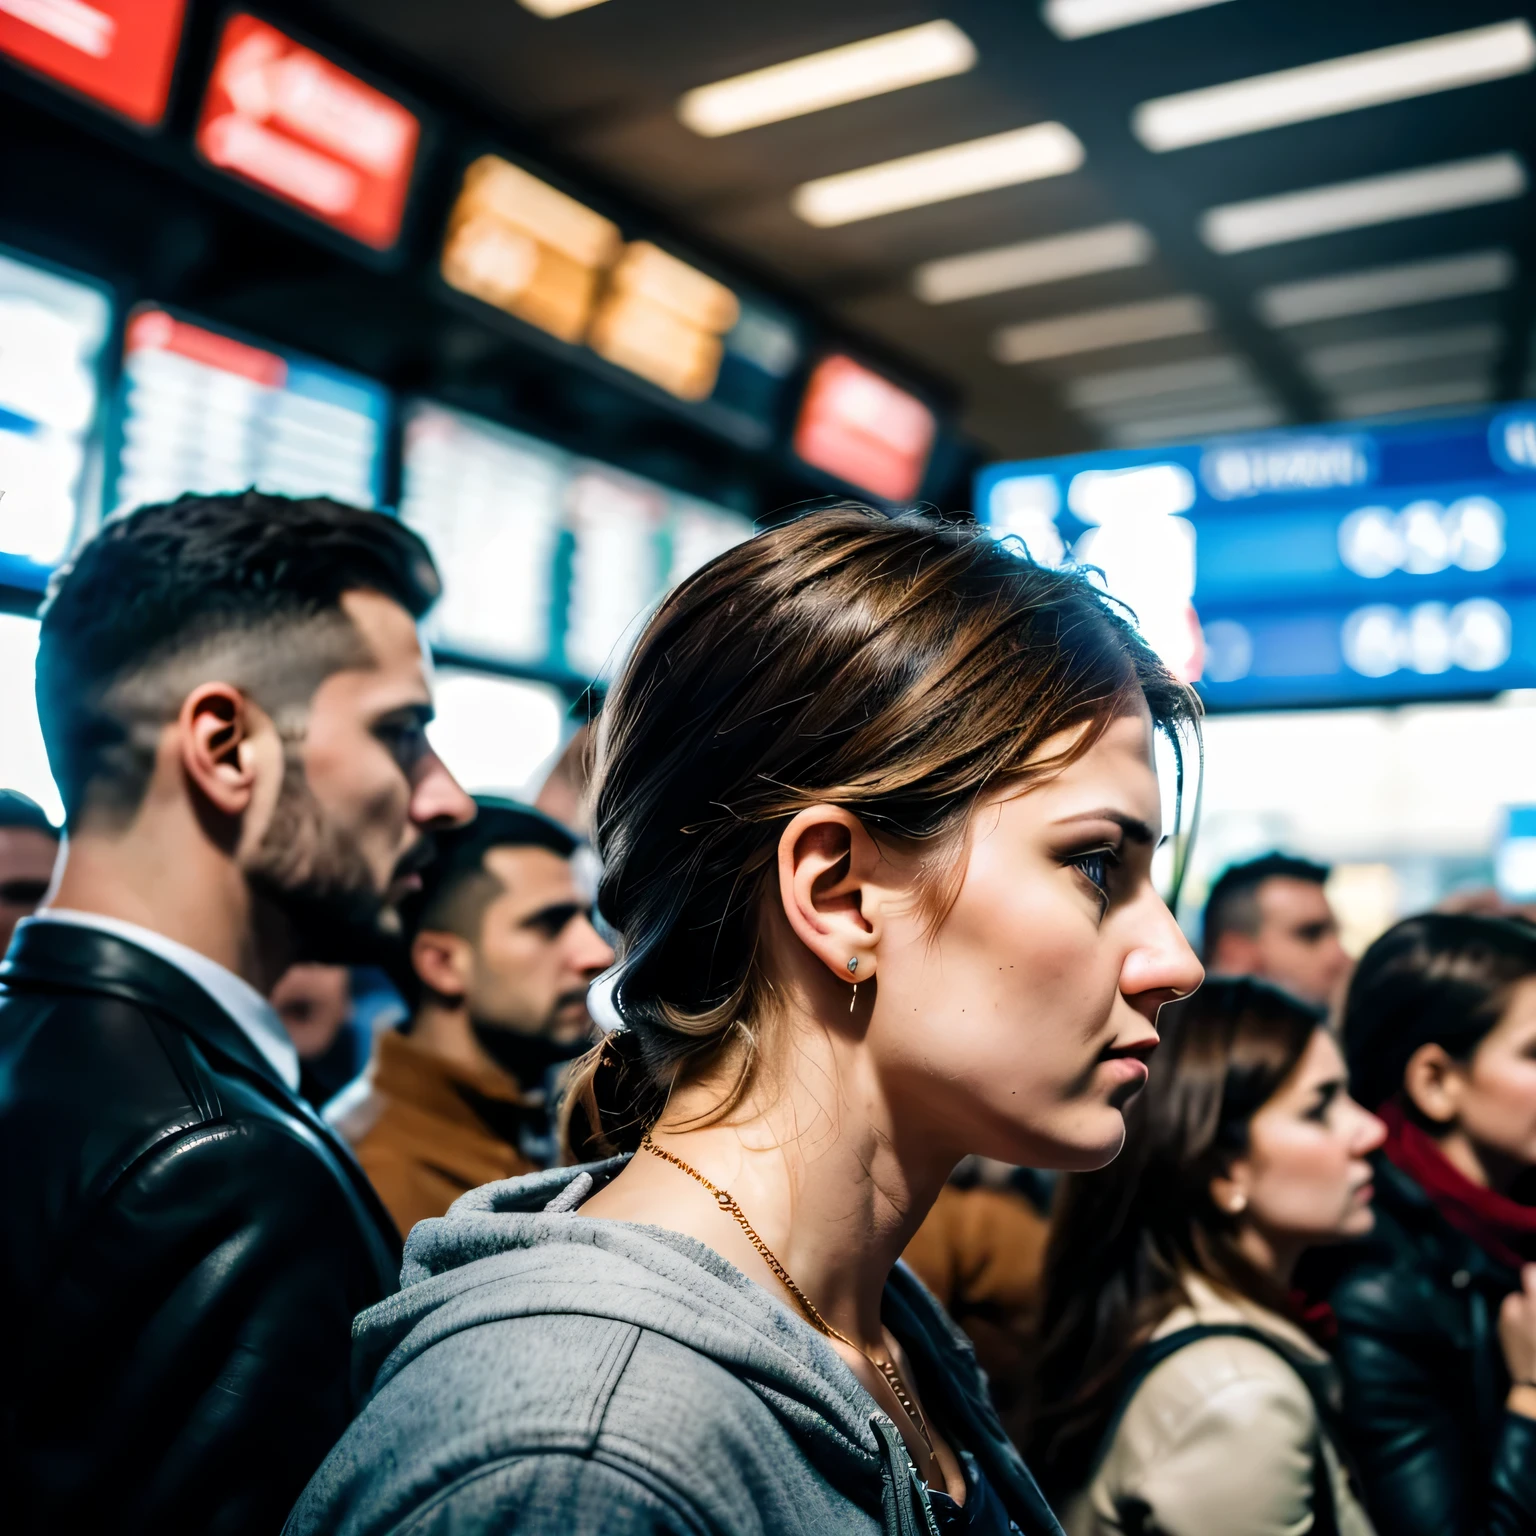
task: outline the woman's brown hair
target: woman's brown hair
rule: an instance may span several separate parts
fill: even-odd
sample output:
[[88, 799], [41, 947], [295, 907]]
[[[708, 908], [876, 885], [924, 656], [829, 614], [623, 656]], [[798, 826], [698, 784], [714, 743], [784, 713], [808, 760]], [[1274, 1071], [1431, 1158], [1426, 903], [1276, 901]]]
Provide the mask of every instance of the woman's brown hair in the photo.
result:
[[1246, 1150], [1250, 1121], [1295, 1069], [1325, 1014], [1262, 982], [1243, 978], [1210, 980], [1192, 998], [1164, 1006], [1159, 1017], [1160, 1042], [1146, 1088], [1126, 1111], [1126, 1148], [1107, 1168], [1066, 1178], [1058, 1195], [1046, 1260], [1037, 1367], [1025, 1434], [1031, 1464], [1051, 1494], [1061, 1498], [1084, 1486], [1131, 1356], [1171, 1311], [1187, 1301], [1181, 1277], [1189, 1271], [1283, 1313], [1290, 1307], [1281, 1289], [1246, 1260], [1237, 1243], [1238, 1221], [1215, 1204], [1210, 1185]]
[[[773, 1010], [758, 945], [760, 903], [782, 829], [803, 807], [830, 802], [856, 813], [875, 837], [927, 850], [934, 912], [942, 912], [957, 845], [976, 800], [1000, 781], [1032, 782], [1084, 752], [1115, 715], [1145, 699], [1155, 721], [1176, 738], [1198, 708], [1107, 598], [1080, 573], [1042, 568], [971, 523], [845, 506], [816, 511], [737, 546], [704, 567], [669, 596], [644, 631], [600, 717], [593, 837], [604, 868], [598, 907], [620, 939], [614, 1002], [624, 1024], [574, 1075], [572, 1140], [577, 1153], [635, 1144], [674, 1086], [722, 1066], [732, 1068], [719, 1112], [732, 1108], [749, 1084]], [[1067, 752], [1032, 762], [1042, 742], [1079, 723], [1090, 726]]]

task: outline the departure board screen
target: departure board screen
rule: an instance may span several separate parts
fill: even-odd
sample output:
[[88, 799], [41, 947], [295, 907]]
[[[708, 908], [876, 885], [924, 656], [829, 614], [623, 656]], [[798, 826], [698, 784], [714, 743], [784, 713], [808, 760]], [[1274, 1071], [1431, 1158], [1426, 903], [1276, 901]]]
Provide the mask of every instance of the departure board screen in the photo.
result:
[[565, 474], [565, 455], [531, 438], [484, 420], [424, 402], [411, 408], [405, 427], [401, 516], [429, 543], [444, 580], [444, 595], [427, 620], [430, 638], [438, 648], [488, 661], [536, 665], [548, 660], [555, 626], [553, 589]]
[[421, 132], [420, 120], [403, 104], [256, 17], [237, 13], [226, 21], [196, 132], [197, 149], [210, 164], [296, 207], [350, 237], [381, 252], [393, 247], [399, 236]]
[[0, 6], [0, 52], [7, 55], [143, 127], [156, 127], [164, 117], [181, 37], [186, 0], [24, 0], [11, 0]]
[[388, 397], [383, 387], [363, 377], [295, 354], [253, 344], [154, 307], [133, 314], [126, 331], [120, 456], [114, 500], [118, 510], [171, 499], [185, 492], [217, 493], [249, 488], [293, 496], [326, 496], [361, 507], [375, 507], [380, 496]]
[[1132, 609], [1149, 643], [1216, 708], [1293, 707], [1455, 697], [1536, 686], [1536, 404], [1527, 403], [1439, 420], [1313, 427], [1157, 449], [1119, 451], [988, 467], [977, 480], [977, 510], [999, 536], [1015, 537], [1044, 564], [1080, 563]]
[[427, 621], [434, 647], [455, 657], [580, 678], [610, 677], [623, 661], [643, 622], [665, 592], [703, 563], [752, 533], [750, 519], [494, 423], [430, 402], [418, 402], [407, 411], [400, 516], [427, 540], [444, 578], [444, 595]]
[[100, 487], [99, 366], [111, 324], [112, 306], [106, 292], [89, 283], [7, 254], [0, 254], [0, 499], [0, 583], [40, 590], [48, 575], [98, 513]]

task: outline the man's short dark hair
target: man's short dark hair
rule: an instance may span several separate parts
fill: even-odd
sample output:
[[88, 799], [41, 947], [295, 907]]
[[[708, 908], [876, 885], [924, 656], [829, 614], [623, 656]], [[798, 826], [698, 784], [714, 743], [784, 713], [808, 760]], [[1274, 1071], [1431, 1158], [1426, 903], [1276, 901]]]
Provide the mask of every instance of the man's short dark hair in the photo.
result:
[[1204, 911], [1202, 949], [1205, 962], [1210, 963], [1221, 937], [1230, 931], [1254, 937], [1261, 926], [1258, 893], [1263, 884], [1274, 878], [1291, 879], [1322, 886], [1330, 876], [1330, 867], [1306, 859], [1274, 851], [1254, 859], [1228, 867], [1211, 887]]
[[60, 837], [59, 829], [52, 824], [40, 805], [25, 794], [15, 790], [3, 789], [0, 793], [0, 829], [16, 829], [40, 832], [57, 842]]
[[436, 837], [436, 853], [422, 875], [423, 888], [401, 913], [407, 940], [426, 929], [449, 931], [472, 941], [477, 938], [486, 909], [505, 889], [485, 865], [486, 856], [495, 849], [529, 847], [544, 848], [568, 860], [579, 845], [579, 839], [566, 827], [528, 805], [498, 797], [480, 796], [476, 798], [477, 814], [471, 823]]
[[359, 638], [340, 606], [344, 594], [368, 589], [391, 599], [419, 619], [439, 594], [441, 583], [425, 543], [397, 519], [320, 498], [294, 499], [252, 491], [228, 495], [189, 495], [112, 520], [53, 578], [43, 612], [37, 668], [37, 701], [48, 757], [71, 824], [88, 804], [125, 817], [135, 812], [147, 787], [159, 736], [193, 686], [220, 679], [245, 689], [267, 712], [306, 706], [324, 677], [361, 659]]

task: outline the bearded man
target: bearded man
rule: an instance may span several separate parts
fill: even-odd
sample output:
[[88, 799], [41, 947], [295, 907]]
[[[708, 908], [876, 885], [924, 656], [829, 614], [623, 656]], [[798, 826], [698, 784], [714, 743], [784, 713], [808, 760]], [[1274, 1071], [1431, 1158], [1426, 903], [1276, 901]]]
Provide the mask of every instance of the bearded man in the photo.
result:
[[327, 1118], [346, 1136], [403, 1234], [421, 1219], [442, 1216], [457, 1197], [480, 1184], [529, 1172], [556, 1160], [551, 1110], [565, 1065], [593, 1043], [587, 988], [614, 961], [613, 951], [592, 925], [592, 901], [574, 861], [579, 841], [568, 829], [528, 806], [480, 796], [474, 824], [441, 838], [436, 857], [423, 872], [423, 890], [403, 909], [416, 997], [412, 1019], [399, 1031], [380, 1034], [367, 1075], [326, 1107]]
[[0, 1152], [7, 1196], [0, 1214], [0, 1312], [11, 1321], [0, 1424], [8, 1512], [18, 1530], [202, 1531], [227, 1536], [279, 1529], [289, 1505], [350, 1418], [350, 1318], [394, 1289], [400, 1252], [394, 1228], [346, 1148], [298, 1097], [298, 1058], [266, 996], [295, 961], [363, 962], [400, 926], [396, 905], [417, 888], [433, 831], [466, 823], [474, 808], [428, 745], [429, 671], [415, 625], [440, 588], [425, 546], [396, 520], [321, 500], [295, 501], [257, 494], [184, 498], [109, 523], [56, 581], [43, 613], [37, 675], [39, 715], [67, 818], [64, 863], [45, 908], [19, 926], [0, 976]]

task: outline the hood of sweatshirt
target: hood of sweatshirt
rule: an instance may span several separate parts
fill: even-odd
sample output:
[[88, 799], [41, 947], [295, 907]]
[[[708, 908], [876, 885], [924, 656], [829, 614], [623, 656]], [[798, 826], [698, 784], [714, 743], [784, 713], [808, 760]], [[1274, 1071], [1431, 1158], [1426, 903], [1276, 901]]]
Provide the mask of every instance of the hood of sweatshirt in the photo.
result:
[[[459, 1330], [510, 1318], [587, 1315], [648, 1329], [720, 1363], [767, 1404], [825, 1478], [837, 1488], [865, 1490], [860, 1501], [886, 1508], [888, 1530], [907, 1529], [905, 1518], [890, 1519], [894, 1488], [916, 1478], [896, 1428], [828, 1340], [712, 1249], [690, 1237], [658, 1227], [580, 1217], [575, 1208], [628, 1162], [624, 1156], [581, 1168], [559, 1168], [483, 1186], [459, 1198], [444, 1217], [418, 1223], [407, 1240], [400, 1292], [360, 1314], [354, 1325], [354, 1364], [360, 1388], [375, 1394], [424, 1352]], [[932, 1405], [955, 1427], [1026, 1531], [1060, 1532], [1055, 1520], [991, 1411], [969, 1344], [905, 1267], [899, 1265], [886, 1292], [886, 1319], [909, 1353]]]
[[562, 1168], [482, 1186], [458, 1199], [444, 1217], [418, 1223], [407, 1242], [399, 1292], [361, 1314], [354, 1324], [355, 1364], [362, 1385], [376, 1392], [407, 1364], [451, 1332], [495, 1320], [551, 1313], [619, 1320], [661, 1334], [724, 1365], [760, 1395], [824, 1464], [829, 1459], [867, 1478], [878, 1475], [882, 1446], [870, 1419], [881, 1411], [840, 1356], [822, 1336], [705, 1244], [662, 1228], [578, 1217], [571, 1209], [615, 1174], [628, 1159], [621, 1157], [580, 1169]]

